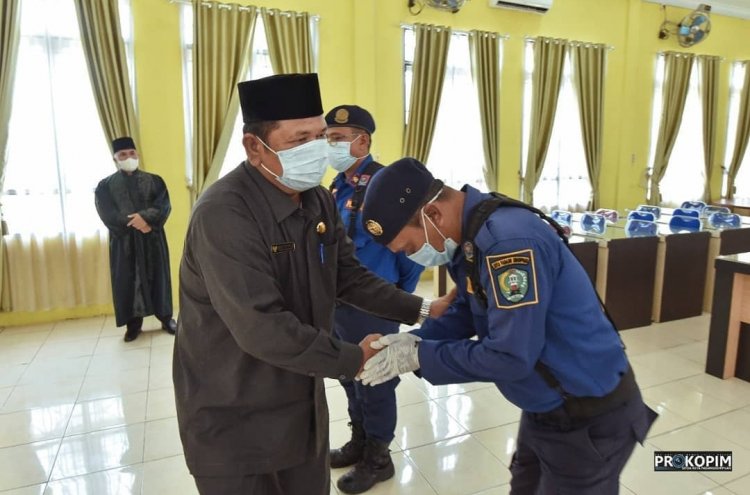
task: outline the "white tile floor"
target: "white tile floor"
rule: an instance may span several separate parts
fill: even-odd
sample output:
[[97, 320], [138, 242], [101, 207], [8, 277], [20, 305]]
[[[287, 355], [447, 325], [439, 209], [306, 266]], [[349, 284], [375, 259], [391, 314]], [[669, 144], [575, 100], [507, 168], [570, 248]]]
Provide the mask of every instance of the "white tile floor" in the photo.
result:
[[[185, 465], [177, 429], [171, 379], [172, 337], [159, 329], [157, 320], [147, 320], [146, 331], [134, 342], [126, 344], [111, 318], [102, 317], [27, 327], [6, 328], [0, 332], [0, 492], [4, 495], [63, 494], [130, 494], [187, 495], [197, 493]], [[750, 384], [737, 379], [721, 381], [703, 373], [710, 316], [706, 316], [622, 332], [647, 402], [661, 413], [644, 448], [637, 448], [621, 479], [623, 494], [750, 494]], [[392, 447], [397, 476], [371, 490], [371, 494], [507, 494], [510, 476], [507, 468], [514, 447], [519, 411], [502, 397], [491, 384], [475, 384], [434, 387], [409, 374], [398, 388], [399, 416], [396, 434]], [[731, 450], [734, 454], [734, 470], [729, 473], [654, 473], [653, 450]], [[341, 445], [348, 437], [345, 394], [337, 382], [328, 380], [332, 446]], [[331, 477], [335, 481], [345, 470], [334, 470]]]

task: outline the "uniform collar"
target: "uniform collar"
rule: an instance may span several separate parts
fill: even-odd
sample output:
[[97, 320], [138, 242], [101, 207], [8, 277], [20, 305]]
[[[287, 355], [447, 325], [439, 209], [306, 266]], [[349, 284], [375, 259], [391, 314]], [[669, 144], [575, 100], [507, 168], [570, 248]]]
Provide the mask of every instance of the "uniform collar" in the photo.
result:
[[242, 165], [251, 180], [259, 187], [265, 198], [277, 222], [280, 223], [296, 211], [301, 208], [315, 215], [319, 215], [321, 211], [321, 207], [315, 196], [314, 188], [300, 193], [301, 202], [301, 206], [294, 202], [288, 195], [272, 184], [253, 166], [246, 162]]

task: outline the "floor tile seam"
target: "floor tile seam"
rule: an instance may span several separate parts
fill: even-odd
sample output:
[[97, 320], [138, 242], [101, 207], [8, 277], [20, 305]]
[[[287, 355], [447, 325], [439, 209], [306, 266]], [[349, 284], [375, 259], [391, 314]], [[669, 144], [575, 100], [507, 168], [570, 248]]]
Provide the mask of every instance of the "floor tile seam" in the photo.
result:
[[[145, 464], [142, 460], [131, 464], [123, 464], [105, 469], [99, 469], [95, 470], [70, 476], [60, 477], [62, 478], [51, 479], [51, 473], [50, 475], [50, 479], [46, 482], [47, 484], [54, 483], [65, 480], [82, 477], [119, 469], [132, 467]], [[90, 494], [93, 495], [99, 495], [97, 494]]]
[[416, 461], [416, 460], [409, 455], [408, 450], [403, 450], [402, 453], [408, 460], [411, 466], [413, 466], [428, 486], [432, 489], [435, 494], [440, 495], [440, 493], [423, 471], [422, 469]]

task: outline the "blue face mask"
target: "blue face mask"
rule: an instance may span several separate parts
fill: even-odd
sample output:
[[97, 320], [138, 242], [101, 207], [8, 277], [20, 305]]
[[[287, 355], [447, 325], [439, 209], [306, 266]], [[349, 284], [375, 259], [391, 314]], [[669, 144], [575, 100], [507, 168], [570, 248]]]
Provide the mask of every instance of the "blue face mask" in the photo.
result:
[[261, 167], [276, 178], [279, 182], [290, 189], [301, 192], [311, 189], [319, 185], [326, 171], [327, 151], [328, 145], [326, 139], [316, 139], [290, 149], [279, 151], [272, 150], [266, 143], [259, 139], [268, 150], [277, 155], [282, 167], [282, 175], [280, 176], [271, 171], [261, 163]]
[[[407, 257], [416, 263], [426, 267], [439, 266], [446, 264], [452, 260], [457, 248], [457, 243], [453, 240], [444, 236], [422, 209], [421, 212], [425, 236], [425, 242], [421, 248], [416, 252]], [[444, 241], [444, 252], [437, 251], [429, 242], [426, 226], [428, 220]]]
[[332, 168], [339, 172], [345, 172], [359, 159], [365, 157], [356, 157], [351, 155], [351, 145], [362, 135], [358, 135], [353, 141], [349, 142], [344, 141], [340, 142], [329, 143], [328, 158], [330, 164]]

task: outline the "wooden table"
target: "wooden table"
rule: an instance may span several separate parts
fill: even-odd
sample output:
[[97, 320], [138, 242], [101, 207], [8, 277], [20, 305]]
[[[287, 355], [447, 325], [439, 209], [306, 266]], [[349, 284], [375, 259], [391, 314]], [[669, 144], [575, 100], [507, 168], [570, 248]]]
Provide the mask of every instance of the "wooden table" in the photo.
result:
[[711, 321], [706, 363], [706, 373], [725, 379], [735, 376], [750, 382], [750, 252], [725, 256], [720, 256], [715, 260], [716, 276], [713, 297], [713, 311]]

